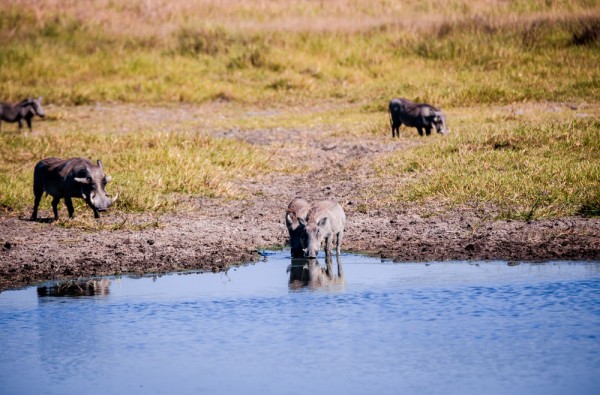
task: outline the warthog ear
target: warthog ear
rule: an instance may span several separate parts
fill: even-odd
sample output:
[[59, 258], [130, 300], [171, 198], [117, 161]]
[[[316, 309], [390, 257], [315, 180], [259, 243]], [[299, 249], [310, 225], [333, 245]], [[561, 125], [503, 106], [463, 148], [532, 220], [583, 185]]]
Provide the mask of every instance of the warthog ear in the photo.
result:
[[87, 177], [75, 177], [74, 180], [79, 183], [85, 184], [89, 184], [91, 183], [91, 179]]
[[322, 218], [318, 223], [318, 226], [321, 227], [325, 226], [327, 223], [328, 218], [326, 217]]
[[37, 98], [38, 102], [41, 103], [42, 101], [42, 97], [41, 96]]

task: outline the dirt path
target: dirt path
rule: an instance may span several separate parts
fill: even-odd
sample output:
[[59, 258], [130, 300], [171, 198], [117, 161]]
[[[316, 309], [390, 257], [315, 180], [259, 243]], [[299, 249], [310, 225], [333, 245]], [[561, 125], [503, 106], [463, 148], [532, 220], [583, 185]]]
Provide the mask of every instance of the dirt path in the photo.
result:
[[[377, 136], [365, 137], [349, 136], [343, 139], [323, 136], [321, 130], [308, 128], [303, 130], [277, 128], [257, 131], [222, 130], [213, 132], [219, 137], [241, 139], [256, 145], [277, 148], [280, 157], [295, 163], [307, 164], [307, 171], [297, 175], [280, 175], [238, 181], [249, 197], [245, 200], [191, 199], [186, 209], [178, 213], [159, 216], [111, 214], [101, 220], [108, 224], [128, 223], [122, 230], [85, 231], [75, 227], [66, 227], [51, 223], [34, 223], [10, 214], [0, 215], [0, 291], [46, 280], [126, 273], [154, 273], [187, 270], [224, 270], [233, 264], [257, 260], [262, 248], [281, 245], [287, 242], [287, 231], [283, 222], [283, 214], [290, 200], [297, 195], [313, 200], [329, 198], [338, 200], [346, 209], [348, 221], [343, 250], [365, 253], [397, 261], [484, 259], [521, 260], [600, 259], [600, 219], [570, 218], [526, 222], [514, 221], [495, 221], [493, 209], [488, 207], [468, 207], [446, 212], [432, 204], [422, 207], [408, 204], [392, 209], [364, 212], [361, 202], [375, 186], [371, 165], [375, 157], [406, 148], [407, 142], [392, 142]], [[376, 192], [382, 194], [388, 193], [379, 183]]]

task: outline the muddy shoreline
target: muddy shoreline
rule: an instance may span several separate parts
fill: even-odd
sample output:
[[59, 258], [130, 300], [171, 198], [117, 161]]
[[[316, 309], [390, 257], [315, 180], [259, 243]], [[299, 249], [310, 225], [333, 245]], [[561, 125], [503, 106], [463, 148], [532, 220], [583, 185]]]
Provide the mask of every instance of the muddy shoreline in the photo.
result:
[[[157, 227], [141, 230], [86, 231], [75, 228], [65, 228], [52, 223], [34, 223], [15, 216], [0, 217], [0, 291], [50, 280], [121, 274], [142, 274], [192, 270], [223, 271], [233, 265], [259, 260], [261, 249], [281, 247], [287, 240], [287, 232], [280, 212], [257, 217], [249, 215], [219, 216], [196, 215], [192, 216], [166, 215], [159, 218]], [[403, 214], [385, 213], [365, 214], [354, 212], [349, 212], [344, 250], [366, 254], [400, 262], [411, 261], [468, 260], [546, 261], [553, 260], [600, 260], [600, 220], [574, 217], [530, 222], [512, 221], [495, 221], [478, 218], [475, 213], [456, 211], [425, 218], [417, 213]], [[129, 218], [130, 221], [154, 220], [150, 218]]]

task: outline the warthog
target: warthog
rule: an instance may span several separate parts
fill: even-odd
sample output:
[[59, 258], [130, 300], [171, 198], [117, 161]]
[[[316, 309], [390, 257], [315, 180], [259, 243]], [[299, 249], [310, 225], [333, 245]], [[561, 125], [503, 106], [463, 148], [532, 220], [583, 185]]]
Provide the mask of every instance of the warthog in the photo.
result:
[[306, 286], [312, 289], [323, 287], [343, 285], [345, 281], [341, 260], [339, 254], [337, 257], [337, 277], [334, 272], [331, 257], [330, 255], [325, 257], [326, 268], [323, 268], [316, 259], [300, 258], [292, 259], [291, 265], [288, 267], [289, 277], [289, 288], [294, 289], [299, 289]]
[[301, 219], [305, 221], [311, 205], [305, 200], [301, 198], [295, 198], [290, 203], [286, 211], [285, 218], [286, 225], [289, 232], [292, 257], [300, 257], [304, 256], [304, 250], [303, 239], [304, 227], [299, 220]]
[[425, 129], [426, 134], [430, 136], [432, 128], [435, 128], [436, 132], [444, 135], [450, 132], [446, 126], [446, 118], [444, 113], [439, 109], [428, 104], [419, 104], [403, 98], [397, 98], [390, 101], [389, 105], [390, 117], [390, 121], [393, 137], [399, 136], [399, 127], [403, 124], [410, 127], [416, 127], [420, 135], [423, 136], [423, 129]]
[[57, 158], [48, 158], [40, 161], [36, 164], [34, 172], [33, 190], [35, 199], [31, 220], [37, 220], [38, 207], [44, 191], [53, 197], [52, 204], [54, 219], [58, 219], [58, 203], [63, 197], [71, 219], [73, 216], [74, 210], [71, 198], [82, 198], [93, 211], [95, 218], [99, 218], [99, 211], [105, 211], [118, 199], [118, 194], [112, 198], [106, 194], [105, 187], [112, 177], [105, 175], [100, 159], [95, 166], [90, 160], [82, 158], [76, 158], [64, 160]]
[[41, 105], [42, 98], [38, 97], [37, 99], [28, 98], [14, 105], [8, 103], [0, 102], [0, 132], [1, 130], [1, 121], [5, 121], [11, 123], [18, 122], [19, 130], [22, 128], [22, 120], [24, 118], [30, 131], [32, 131], [32, 124], [31, 119], [36, 115], [41, 117], [45, 117], [44, 111]]
[[299, 219], [300, 223], [304, 226], [304, 240], [303, 242], [307, 249], [307, 256], [310, 258], [316, 258], [322, 242], [324, 239], [326, 244], [325, 250], [326, 256], [331, 254], [331, 250], [333, 241], [333, 236], [337, 235], [336, 248], [336, 253], [339, 255], [341, 251], [341, 245], [343, 238], [346, 217], [342, 208], [337, 202], [330, 200], [325, 200], [314, 203], [308, 213], [306, 220]]

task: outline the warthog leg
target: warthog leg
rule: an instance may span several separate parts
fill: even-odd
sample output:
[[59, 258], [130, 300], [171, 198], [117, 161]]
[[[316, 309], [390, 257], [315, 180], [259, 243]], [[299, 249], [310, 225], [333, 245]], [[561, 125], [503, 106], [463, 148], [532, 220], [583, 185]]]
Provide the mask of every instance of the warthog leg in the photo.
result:
[[65, 197], [65, 204], [67, 208], [69, 216], [69, 218], [73, 218], [74, 210], [72, 199], [69, 197]]
[[58, 220], [58, 204], [60, 200], [60, 198], [58, 197], [54, 197], [52, 201], [52, 207], [54, 215], [54, 219], [57, 220]]
[[339, 256], [341, 252], [341, 246], [343, 238], [344, 233], [343, 229], [342, 231], [338, 232], [337, 236], [336, 253]]
[[326, 242], [325, 248], [326, 256], [330, 256], [331, 255], [333, 240], [333, 236], [330, 236], [325, 239], [325, 244]]
[[38, 190], [34, 191], [34, 205], [32, 214], [31, 219], [32, 221], [36, 221], [37, 219], [38, 210], [39, 204], [43, 195], [43, 190], [41, 191], [36, 191]]

